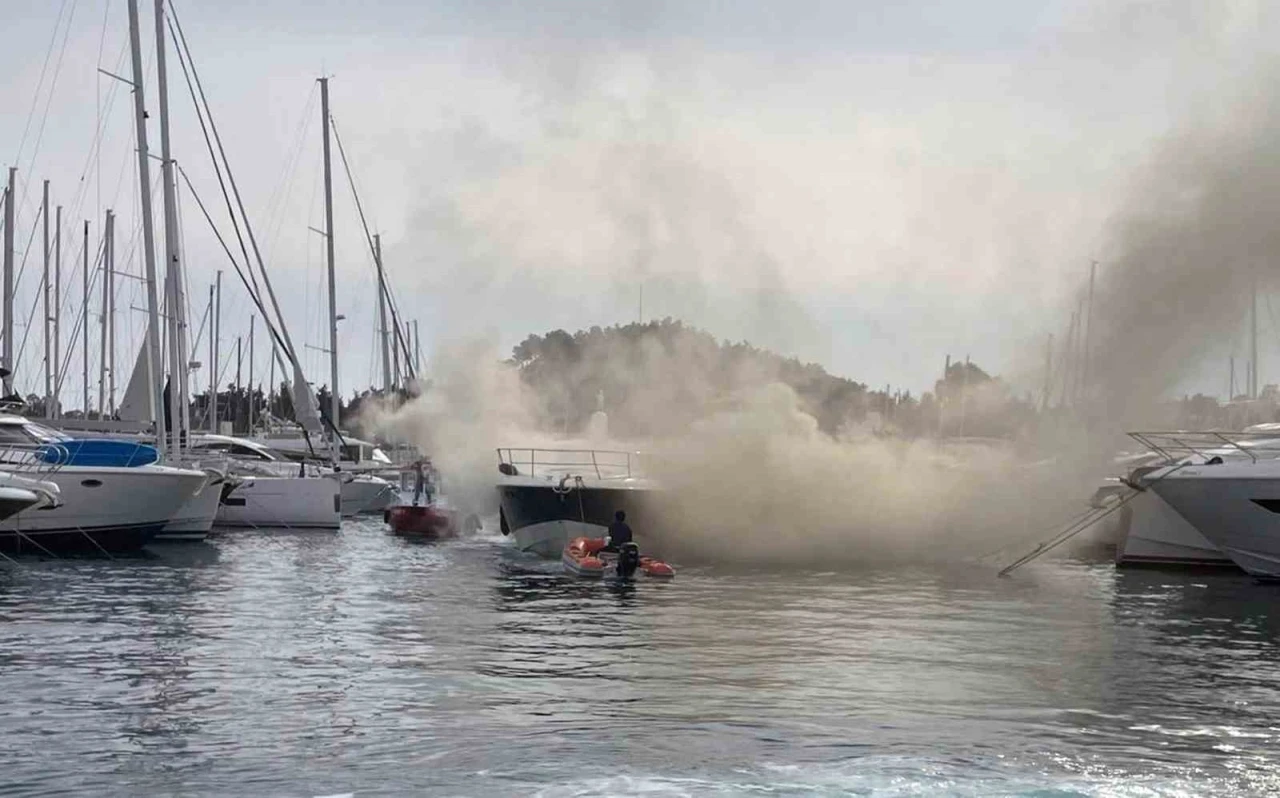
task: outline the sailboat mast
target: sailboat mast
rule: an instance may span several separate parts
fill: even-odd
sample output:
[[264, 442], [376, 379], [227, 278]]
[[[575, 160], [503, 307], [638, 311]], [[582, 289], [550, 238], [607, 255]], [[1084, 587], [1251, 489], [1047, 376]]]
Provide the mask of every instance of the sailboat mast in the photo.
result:
[[1250, 398], [1257, 400], [1259, 391], [1258, 370], [1258, 351], [1257, 347], [1258, 331], [1257, 276], [1255, 271], [1252, 284], [1250, 321], [1251, 325], [1250, 336], [1250, 361], [1251, 365], [1249, 387]]
[[414, 367], [415, 375], [420, 374], [421, 370], [421, 355], [419, 329], [419, 323], [416, 318], [413, 322], [414, 360]]
[[101, 303], [100, 346], [97, 411], [100, 419], [105, 418], [107, 381], [109, 306], [109, 296], [110, 286], [109, 277], [111, 266], [112, 211], [107, 209], [104, 227], [104, 236], [103, 273]]
[[211, 331], [211, 366], [210, 379], [211, 401], [210, 415], [212, 432], [217, 433], [218, 429], [219, 355], [221, 304], [221, 282], [222, 270], [217, 270], [215, 284], [212, 289], [213, 293], [214, 309]]
[[49, 214], [49, 182], [46, 178], [43, 182], [41, 211], [42, 223], [43, 255], [42, 304], [43, 311], [44, 369], [45, 392], [44, 397], [44, 418], [50, 418], [52, 413], [51, 409], [53, 389], [53, 367], [50, 331], [51, 317], [51, 286], [50, 275], [51, 257]]
[[374, 252], [379, 281], [379, 320], [381, 355], [383, 378], [383, 390], [389, 392], [392, 387], [392, 377], [388, 338], [389, 333], [386, 302], [385, 283], [382, 260], [380, 234], [374, 234]]
[[62, 205], [57, 205], [55, 213], [54, 253], [54, 292], [53, 337], [54, 388], [53, 417], [58, 418], [60, 414], [60, 401], [62, 381], [61, 361], [61, 257]]
[[13, 370], [14, 268], [15, 245], [14, 236], [16, 193], [16, 167], [9, 167], [8, 182], [5, 197], [3, 273], [3, 347], [2, 351], [3, 363], [0, 363], [9, 373], [3, 377], [3, 385], [5, 396], [13, 394]]
[[186, 351], [185, 332], [185, 311], [181, 287], [181, 272], [176, 205], [176, 185], [170, 145], [167, 86], [164, 0], [155, 0], [157, 98], [158, 105], [161, 149], [162, 189], [166, 263], [165, 273], [170, 386], [169, 408], [172, 430], [172, 445], [176, 452], [181, 448], [182, 421], [186, 399], [186, 370], [182, 361]]
[[84, 222], [83, 235], [82, 293], [83, 320], [82, 329], [82, 362], [83, 414], [87, 419], [90, 407], [89, 361], [88, 320], [89, 298], [89, 228], [90, 222], [86, 218]]
[[320, 77], [323, 142], [326, 252], [329, 308], [329, 329], [330, 337], [329, 348], [331, 372], [330, 377], [330, 402], [329, 415], [332, 426], [330, 441], [330, 454], [333, 464], [338, 462], [339, 447], [337, 431], [340, 424], [339, 411], [340, 393], [338, 377], [336, 290], [332, 193], [332, 178], [330, 158], [330, 126], [328, 78]]
[[163, 457], [166, 447], [166, 424], [162, 410], [163, 392], [157, 372], [157, 360], [160, 355], [159, 314], [159, 302], [155, 256], [154, 223], [152, 210], [149, 153], [147, 141], [143, 75], [137, 0], [128, 0], [132, 70], [139, 177], [140, 202], [142, 217], [144, 261], [148, 320], [147, 335], [150, 399], [152, 414], [155, 423], [157, 448]]
[[243, 336], [237, 336], [236, 341], [236, 363], [235, 400], [232, 406], [232, 416], [233, 434], [239, 432], [240, 409], [239, 409], [242, 390], [242, 367], [243, 363], [242, 356], [242, 348]]
[[249, 351], [248, 357], [249, 361], [248, 374], [248, 433], [252, 436], [254, 425], [254, 355], [255, 325], [256, 317], [251, 315], [248, 347]]
[[210, 283], [207, 314], [210, 320], [209, 354], [207, 365], [208, 371], [208, 403], [206, 409], [206, 417], [209, 421], [211, 431], [215, 431], [216, 423], [216, 397], [215, 393], [217, 376], [215, 359], [215, 341], [216, 335], [214, 315], [215, 289], [214, 285]]
[[[401, 384], [400, 347], [397, 338], [393, 338], [391, 343], [392, 355], [392, 386], [397, 387]], [[389, 320], [389, 332], [394, 336], [399, 337], [395, 331], [398, 324], [395, 319], [394, 313]]]
[[106, 412], [114, 418], [115, 412], [115, 385], [116, 375], [115, 352], [115, 262], [114, 211], [108, 213], [106, 235], [107, 244], [104, 256], [106, 267], [103, 277], [106, 288], [104, 312], [106, 316], [107, 391]]

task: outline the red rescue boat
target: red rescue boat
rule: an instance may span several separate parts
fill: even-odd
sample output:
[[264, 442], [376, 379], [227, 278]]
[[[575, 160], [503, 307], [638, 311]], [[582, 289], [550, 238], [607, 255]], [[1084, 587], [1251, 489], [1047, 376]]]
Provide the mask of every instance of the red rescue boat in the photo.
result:
[[440, 509], [432, 505], [397, 505], [387, 509], [387, 522], [396, 535], [435, 538], [457, 537], [458, 530], [451, 513]]
[[458, 510], [440, 498], [436, 490], [435, 470], [429, 460], [421, 460], [411, 464], [409, 473], [415, 478], [411, 503], [399, 503], [388, 508], [383, 515], [393, 533], [402, 536], [429, 539], [442, 539], [456, 537], [463, 531], [474, 531], [479, 525], [478, 520], [470, 516], [462, 523]]

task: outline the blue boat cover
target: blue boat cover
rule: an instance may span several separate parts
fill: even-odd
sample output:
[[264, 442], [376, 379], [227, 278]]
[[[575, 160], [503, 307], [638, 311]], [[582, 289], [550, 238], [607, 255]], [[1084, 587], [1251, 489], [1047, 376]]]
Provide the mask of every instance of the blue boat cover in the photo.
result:
[[121, 467], [136, 467], [156, 463], [159, 457], [157, 448], [136, 442], [108, 439], [74, 439], [41, 446], [37, 451], [37, 457], [43, 462], [64, 466]]

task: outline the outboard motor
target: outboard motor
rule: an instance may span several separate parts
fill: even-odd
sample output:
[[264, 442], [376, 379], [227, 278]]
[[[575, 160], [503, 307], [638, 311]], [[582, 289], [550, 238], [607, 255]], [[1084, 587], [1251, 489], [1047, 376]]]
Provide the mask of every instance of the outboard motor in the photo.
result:
[[624, 543], [619, 549], [616, 567], [616, 573], [618, 577], [627, 579], [632, 577], [640, 565], [640, 554], [638, 546], [634, 543]]

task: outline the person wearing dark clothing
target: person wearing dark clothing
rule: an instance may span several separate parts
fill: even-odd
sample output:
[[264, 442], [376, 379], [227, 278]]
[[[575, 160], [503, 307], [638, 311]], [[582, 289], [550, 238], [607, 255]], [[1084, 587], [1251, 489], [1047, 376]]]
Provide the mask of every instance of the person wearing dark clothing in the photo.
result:
[[617, 552], [622, 545], [633, 542], [632, 530], [625, 521], [626, 516], [624, 511], [618, 510], [615, 514], [615, 521], [609, 526], [607, 545], [600, 551]]

